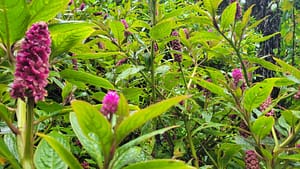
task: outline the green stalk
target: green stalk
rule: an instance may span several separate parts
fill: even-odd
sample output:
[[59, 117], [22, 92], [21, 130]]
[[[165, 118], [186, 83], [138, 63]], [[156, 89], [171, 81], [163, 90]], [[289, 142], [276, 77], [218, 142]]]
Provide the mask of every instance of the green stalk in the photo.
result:
[[26, 120], [25, 130], [24, 132], [25, 136], [24, 155], [22, 161], [22, 165], [24, 169], [34, 169], [33, 160], [33, 127], [34, 113], [33, 108], [34, 110], [34, 98], [28, 98], [27, 102]]
[[196, 150], [193, 142], [191, 133], [190, 128], [188, 121], [190, 120], [187, 119], [187, 115], [185, 118], [184, 116], [184, 121], [185, 127], [187, 131], [187, 135], [188, 141], [189, 142], [192, 154], [193, 157], [195, 161], [194, 162], [194, 166], [197, 168], [199, 168], [199, 163], [198, 165], [199, 160], [197, 156]]
[[[152, 90], [152, 101], [155, 102], [156, 100], [155, 83], [155, 67], [154, 63], [155, 57], [155, 52], [154, 47], [155, 43], [153, 39], [151, 42], [151, 60], [150, 58], [151, 64], [150, 62], [151, 66], [151, 74]], [[149, 0], [150, 13], [151, 19], [152, 27], [156, 25], [156, 0]]]

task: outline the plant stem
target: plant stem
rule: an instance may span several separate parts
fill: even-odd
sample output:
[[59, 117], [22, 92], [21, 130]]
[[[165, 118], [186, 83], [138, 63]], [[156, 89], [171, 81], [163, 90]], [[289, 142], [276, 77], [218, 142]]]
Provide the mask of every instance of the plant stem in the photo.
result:
[[178, 62], [180, 69], [181, 74], [183, 79], [184, 85], [185, 89], [186, 87], [186, 93], [188, 90], [188, 85], [185, 78], [183, 70], [182, 63], [180, 62]]
[[[151, 40], [151, 60], [150, 58], [151, 64], [150, 62], [151, 66], [151, 74], [152, 90], [152, 101], [155, 102], [156, 100], [155, 83], [155, 67], [154, 63], [155, 57], [155, 48], [154, 50], [155, 41], [153, 40]], [[151, 25], [152, 27], [156, 25], [156, 0], [149, 0], [149, 4], [151, 20], [152, 25]]]
[[27, 103], [26, 110], [27, 108], [26, 114], [25, 133], [24, 131], [25, 136], [24, 155], [22, 161], [22, 165], [24, 169], [34, 169], [33, 160], [33, 127], [34, 113], [33, 108], [34, 110], [34, 98], [28, 98]]
[[[295, 52], [296, 44], [295, 42], [296, 38], [295, 40], [296, 36], [296, 21], [295, 10], [295, 6], [293, 6], [292, 13], [293, 26], [293, 30], [291, 31], [293, 31], [292, 46], [292, 63], [291, 63], [294, 67], [295, 63]], [[293, 5], [295, 5], [295, 2], [293, 2]]]
[[184, 121], [185, 127], [187, 131], [187, 135], [188, 141], [190, 145], [190, 148], [192, 152], [192, 155], [195, 161], [194, 162], [194, 166], [197, 168], [199, 168], [199, 163], [198, 165], [199, 160], [197, 156], [196, 150], [193, 142], [191, 132], [190, 130], [190, 126], [188, 122], [189, 120], [188, 121], [188, 117], [187, 114], [184, 118]]

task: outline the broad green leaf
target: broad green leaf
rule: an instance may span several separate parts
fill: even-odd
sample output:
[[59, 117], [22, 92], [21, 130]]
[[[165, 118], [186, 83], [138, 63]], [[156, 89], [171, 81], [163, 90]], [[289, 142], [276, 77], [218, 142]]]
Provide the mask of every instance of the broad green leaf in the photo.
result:
[[14, 156], [10, 151], [6, 145], [2, 137], [0, 137], [0, 154], [4, 157], [5, 157], [8, 162], [9, 160], [9, 162], [12, 166], [15, 169], [21, 169], [21, 167], [17, 160], [16, 160]]
[[125, 28], [123, 24], [119, 21], [114, 20], [110, 22], [110, 28], [113, 34], [114, 38], [116, 38], [118, 42], [119, 45], [121, 45], [121, 43], [124, 39], [125, 38], [124, 35]]
[[271, 38], [281, 33], [279, 32], [278, 32], [271, 34], [260, 38], [256, 38], [251, 41], [253, 42], [257, 42], [255, 43], [263, 42], [270, 39]]
[[151, 160], [143, 162], [130, 165], [122, 169], [195, 169], [195, 168], [186, 164], [182, 161], [169, 159], [160, 159], [158, 160]]
[[4, 141], [7, 146], [7, 147], [12, 154], [14, 155], [15, 159], [17, 159], [17, 161], [20, 161], [18, 149], [16, 138], [16, 135], [10, 132], [10, 133], [4, 135]]
[[285, 77], [282, 77], [278, 78], [268, 78], [264, 80], [264, 82], [269, 83], [273, 83], [275, 87], [279, 87], [288, 86], [295, 84], [295, 82]]
[[247, 112], [251, 112], [254, 108], [256, 108], [262, 104], [269, 96], [271, 93], [274, 84], [270, 83], [266, 83], [260, 82], [262, 83], [258, 83], [252, 87], [246, 90], [243, 98], [242, 103]]
[[62, 93], [61, 94], [63, 102], [64, 101], [68, 98], [73, 89], [73, 87], [72, 83], [71, 83], [67, 81], [65, 81], [65, 85], [62, 89]]
[[218, 168], [227, 168], [227, 165], [236, 154], [237, 153], [241, 150], [241, 147], [239, 145], [235, 144], [227, 143], [223, 143], [218, 151]]
[[171, 32], [173, 27], [175, 23], [174, 24], [174, 20], [170, 19], [168, 20], [166, 20], [159, 23], [150, 29], [150, 36], [153, 40], [157, 40], [162, 39], [166, 37], [171, 35]]
[[127, 78], [128, 77], [137, 73], [145, 68], [144, 66], [139, 66], [135, 67], [129, 68], [125, 70], [120, 74], [118, 76], [116, 80], [116, 83]]
[[215, 16], [216, 14], [216, 10], [217, 12], [218, 7], [222, 1], [223, 0], [203, 0], [205, 8], [207, 9], [211, 16]]
[[292, 75], [298, 79], [300, 79], [300, 70], [299, 70], [295, 67], [294, 67], [279, 59], [274, 57], [274, 60], [282, 67], [283, 71]]
[[66, 52], [76, 45], [82, 43], [90, 34], [94, 32], [93, 25], [88, 23], [80, 22], [72, 22], [68, 23], [64, 23], [49, 25], [49, 29], [51, 36], [52, 39], [51, 54], [52, 57], [56, 57], [64, 52]]
[[86, 102], [76, 100], [71, 103], [71, 106], [75, 113], [78, 121], [78, 123], [81, 129], [81, 131], [84, 135], [86, 137], [90, 140], [96, 144], [100, 143], [101, 144], [101, 148], [105, 157], [108, 157], [111, 147], [113, 139], [112, 127], [108, 121], [101, 112], [94, 107], [90, 104]]
[[67, 149], [58, 141], [54, 138], [50, 136], [39, 133], [37, 135], [41, 137], [45, 140], [46, 140], [48, 144], [52, 147], [64, 162], [68, 165], [70, 169], [82, 169], [82, 166], [80, 164], [71, 152]]
[[291, 126], [295, 126], [298, 121], [300, 118], [300, 111], [288, 110], [284, 110], [286, 111], [282, 111], [281, 114], [284, 118], [287, 123]]
[[[153, 157], [149, 154], [147, 154], [143, 148], [135, 146], [133, 147], [131, 147], [125, 151], [118, 155], [117, 159], [114, 161], [110, 163], [114, 165], [110, 168], [117, 169], [122, 169], [122, 167], [126, 166], [126, 165], [135, 163], [147, 160], [149, 160]], [[117, 156], [116, 154], [115, 157]]]
[[263, 18], [254, 22], [254, 23], [249, 26], [248, 25], [248, 30], [250, 30], [254, 28], [255, 28], [267, 18], [269, 17], [267, 16]]
[[[36, 168], [39, 169], [66, 169], [69, 167], [68, 166], [60, 157], [50, 145], [44, 140], [42, 140], [37, 147], [37, 148], [34, 155], [34, 163]], [[55, 131], [53, 131], [47, 135], [50, 137], [51, 137], [61, 144], [66, 150], [70, 151], [70, 146], [68, 142], [68, 139], [63, 135]]]
[[231, 3], [229, 6], [228, 5], [225, 9], [222, 14], [221, 19], [221, 27], [222, 29], [226, 29], [231, 25], [229, 24], [233, 24], [235, 20], [236, 13], [237, 7], [237, 2], [233, 2], [235, 3]]
[[124, 56], [125, 54], [121, 52], [99, 52], [95, 53], [80, 53], [75, 55], [74, 58], [83, 59], [97, 59], [104, 58], [117, 55], [118, 57], [118, 55], [122, 55]]
[[64, 10], [67, 6], [69, 2], [69, 0], [32, 0], [29, 6], [29, 10], [31, 15], [30, 22], [30, 23], [34, 23], [38, 21], [46, 21], [46, 22], [53, 18], [60, 12]]
[[[100, 142], [96, 142], [91, 138], [85, 135], [79, 124], [76, 116], [74, 112], [71, 112], [70, 115], [70, 120], [72, 128], [76, 135], [83, 147], [93, 159], [95, 159], [98, 165], [99, 166], [102, 166], [103, 160], [102, 151]], [[101, 168], [103, 167], [100, 167]]]
[[5, 45], [6, 46], [10, 48], [10, 47], [12, 47], [7, 45], [11, 45], [16, 41], [20, 39], [24, 36], [25, 32], [27, 29], [30, 16], [26, 1], [27, 0], [0, 0], [0, 36], [2, 41]]
[[251, 127], [251, 131], [254, 135], [260, 139], [262, 139], [270, 133], [275, 122], [274, 117], [270, 116], [269, 117], [262, 115], [264, 116], [261, 116], [257, 119], [256, 119]]
[[70, 79], [71, 80], [82, 82], [92, 85], [96, 86], [97, 87], [102, 87], [106, 89], [114, 89], [114, 87], [109, 81], [105, 79], [92, 74], [80, 71], [70, 70], [71, 69], [66, 69], [62, 71], [61, 70], [60, 74], [62, 77], [68, 80]]
[[129, 116], [129, 106], [127, 101], [123, 94], [120, 94], [120, 97], [117, 111], [116, 113], [119, 117], [118, 116], [118, 121], [121, 122], [125, 117]]
[[242, 29], [244, 29], [247, 25], [249, 21], [251, 16], [252, 10], [255, 5], [254, 4], [252, 5], [244, 12], [242, 20]]
[[251, 63], [255, 63], [259, 64], [264, 67], [270, 70], [277, 71], [282, 71], [282, 69], [278, 66], [272, 63], [261, 58], [253, 58], [247, 57], [249, 58], [244, 58], [247, 60], [251, 62]]
[[205, 88], [211, 92], [224, 97], [228, 97], [228, 96], [225, 89], [215, 84], [199, 78], [195, 78], [194, 81], [199, 85]]
[[300, 155], [298, 152], [297, 154], [287, 155], [288, 154], [283, 155], [279, 155], [279, 157], [278, 158], [286, 160], [296, 161], [300, 161]]
[[118, 144], [130, 133], [141, 126], [148, 121], [160, 115], [165, 112], [171, 107], [175, 105], [180, 102], [180, 101], [188, 98], [188, 96], [177, 96], [179, 97], [174, 97], [160, 102], [152, 105], [144, 109], [138, 111], [134, 113], [130, 116], [124, 119], [118, 127], [117, 126], [116, 133], [116, 143]]

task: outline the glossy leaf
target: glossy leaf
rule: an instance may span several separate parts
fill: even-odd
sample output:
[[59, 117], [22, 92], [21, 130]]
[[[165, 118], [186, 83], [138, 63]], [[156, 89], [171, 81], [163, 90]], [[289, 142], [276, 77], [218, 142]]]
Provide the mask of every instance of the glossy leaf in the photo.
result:
[[[42, 140], [37, 147], [37, 148], [34, 155], [34, 163], [37, 169], [67, 169], [68, 167], [68, 165], [64, 162], [50, 145], [44, 140]], [[66, 137], [63, 135], [55, 131], [53, 131], [47, 135], [50, 137], [51, 137], [61, 144], [66, 150], [70, 151], [70, 146]]]
[[221, 27], [222, 29], [226, 29], [231, 25], [229, 24], [233, 24], [235, 20], [237, 4], [236, 3], [238, 2], [233, 2], [235, 3], [231, 3], [229, 6], [228, 5], [225, 9], [222, 14], [221, 19]]
[[120, 122], [125, 118], [128, 116], [129, 116], [129, 106], [127, 101], [123, 94], [120, 94], [120, 97], [118, 107], [116, 114], [118, 115], [118, 121]]
[[269, 134], [270, 134], [270, 133], [275, 122], [274, 117], [270, 116], [268, 116], [270, 117], [262, 116], [260, 117], [254, 121], [254, 122], [251, 128], [252, 133], [260, 139], [262, 139]]
[[215, 16], [216, 14], [216, 10], [217, 12], [218, 7], [222, 1], [223, 0], [203, 0], [204, 4], [204, 5], [210, 14], [211, 16]]
[[100, 142], [94, 142], [96, 141], [85, 135], [79, 124], [76, 116], [74, 112], [71, 112], [70, 115], [70, 120], [72, 127], [72, 128], [76, 135], [83, 147], [93, 159], [95, 159], [98, 165], [101, 166], [102, 166], [103, 158], [101, 146]]
[[251, 17], [252, 10], [255, 5], [252, 5], [244, 12], [242, 20], [242, 28], [244, 29], [247, 25]]
[[80, 71], [70, 70], [72, 69], [66, 69], [62, 71], [61, 70], [60, 74], [62, 77], [68, 80], [72, 80], [81, 82], [96, 86], [97, 87], [101, 87], [107, 89], [114, 89], [114, 86], [107, 80], [98, 76], [88, 73]]
[[260, 82], [262, 83], [258, 83], [252, 87], [246, 90], [243, 98], [242, 103], [245, 109], [249, 112], [250, 112], [255, 108], [256, 108], [262, 104], [269, 96], [270, 95], [273, 88], [273, 84], [271, 83], [266, 83]]
[[16, 41], [20, 39], [24, 36], [25, 32], [27, 29], [30, 16], [26, 1], [27, 0], [0, 0], [0, 35], [2, 42], [6, 44], [6, 46], [11, 45]]
[[29, 6], [30, 14], [31, 14], [30, 23], [34, 23], [38, 21], [46, 21], [46, 22], [53, 18], [60, 12], [64, 10], [67, 6], [69, 2], [69, 0], [32, 0]]
[[181, 161], [168, 159], [162, 159], [160, 160], [152, 160], [143, 162], [130, 165], [122, 169], [196, 169], [193, 167], [188, 165]]
[[10, 151], [1, 137], [0, 138], [0, 154], [5, 157], [8, 162], [9, 160], [9, 162], [12, 166], [15, 169], [21, 169], [21, 167], [17, 160], [16, 160], [14, 156]]
[[82, 133], [84, 134], [84, 136], [96, 144], [100, 143], [101, 147], [102, 150], [105, 157], [108, 157], [111, 147], [113, 139], [112, 127], [108, 121], [101, 112], [94, 107], [90, 104], [86, 102], [76, 100], [71, 103], [71, 106], [76, 115], [77, 120]]
[[119, 46], [124, 39], [124, 32], [125, 28], [123, 24], [119, 21], [114, 20], [114, 22], [113, 20], [110, 24], [110, 28], [113, 34], [114, 38], [116, 38], [118, 42]]
[[11, 121], [10, 118], [10, 114], [7, 108], [4, 104], [0, 103], [0, 119], [2, 119], [7, 123], [9, 123]]
[[255, 63], [259, 64], [264, 67], [270, 70], [277, 71], [282, 71], [282, 68], [272, 63], [261, 58], [260, 58], [249, 57], [245, 59], [251, 62], [251, 63]]
[[160, 102], [152, 105], [144, 109], [138, 111], [134, 113], [130, 116], [123, 120], [116, 130], [116, 143], [118, 144], [130, 133], [141, 126], [148, 121], [160, 115], [165, 112], [171, 107], [179, 103], [180, 101], [188, 98], [188, 96], [177, 96], [179, 97], [174, 97]]
[[80, 164], [71, 152], [63, 146], [60, 142], [53, 138], [54, 137], [48, 136], [40, 133], [36, 134], [41, 137], [45, 140], [46, 140], [48, 144], [52, 147], [64, 162], [68, 165], [70, 169], [82, 169], [82, 168]]
[[83, 59], [97, 59], [110, 57], [112, 56], [125, 55], [124, 53], [118, 52], [110, 52], [106, 51], [108, 52], [104, 52], [90, 53], [80, 53], [75, 55], [74, 58]]
[[52, 41], [51, 52], [51, 56], [54, 57], [65, 52], [66, 52], [76, 45], [82, 43], [90, 34], [94, 32], [94, 30], [91, 24], [82, 22], [72, 22], [70, 23], [66, 23], [54, 24], [49, 26], [49, 30], [51, 35]]
[[120, 74], [118, 76], [116, 80], [116, 82], [118, 82], [127, 78], [128, 77], [137, 73], [145, 68], [144, 66], [139, 66], [135, 67], [129, 68], [125, 70]]
[[150, 31], [150, 35], [153, 40], [157, 40], [162, 39], [166, 37], [171, 35], [171, 32], [174, 25], [174, 21], [171, 19], [170, 19], [159, 23], [153, 27]]
[[288, 155], [284, 154], [286, 155], [280, 155], [279, 158], [282, 159], [294, 161], [300, 161], [300, 154], [298, 153], [296, 154]]
[[10, 132], [10, 133], [4, 135], [4, 141], [7, 146], [7, 147], [12, 154], [13, 154], [15, 159], [17, 159], [17, 161], [21, 161], [20, 160], [18, 149], [17, 142], [15, 134], [14, 134]]
[[229, 163], [234, 156], [241, 150], [241, 147], [239, 145], [227, 143], [223, 143], [218, 151], [218, 168], [227, 168], [228, 163]]
[[257, 42], [255, 43], [263, 42], [270, 39], [271, 38], [281, 33], [279, 32], [277, 32], [272, 34], [259, 38], [253, 39], [252, 42]]

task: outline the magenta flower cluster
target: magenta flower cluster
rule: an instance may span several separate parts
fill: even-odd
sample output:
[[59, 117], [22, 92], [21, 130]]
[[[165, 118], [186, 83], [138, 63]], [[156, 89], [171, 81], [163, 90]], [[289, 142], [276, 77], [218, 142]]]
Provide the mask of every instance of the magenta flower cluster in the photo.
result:
[[40, 23], [33, 24], [30, 29], [26, 33], [25, 40], [22, 42], [20, 51], [17, 53], [16, 62], [16, 70], [14, 76], [15, 76], [11, 91], [11, 96], [14, 98], [20, 98], [24, 100], [26, 98], [24, 97], [33, 98], [36, 102], [44, 99], [47, 94], [45, 88], [48, 82], [47, 80], [49, 72], [49, 56], [51, 52], [51, 47], [50, 49], [51, 41], [50, 36], [47, 24], [43, 22], [38, 22]]
[[117, 111], [118, 106], [119, 102], [119, 94], [118, 96], [117, 92], [113, 91], [109, 91], [104, 97], [102, 101], [102, 105], [101, 110], [102, 114], [106, 116], [113, 114]]
[[248, 150], [246, 151], [245, 162], [245, 166], [246, 164], [245, 168], [248, 169], [260, 169], [259, 162], [256, 154], [254, 150]]
[[[171, 41], [171, 46], [173, 50], [178, 51], [180, 52], [182, 48], [182, 46], [179, 40], [177, 39]], [[182, 54], [176, 53], [174, 55], [174, 61], [177, 62], [182, 62]], [[173, 31], [171, 35], [176, 37], [180, 36], [179, 35], [177, 31]]]
[[235, 19], [240, 19], [242, 15], [241, 7], [239, 3], [240, 2], [238, 2], [235, 0], [230, 0], [230, 3], [232, 3], [236, 2], [236, 12]]
[[[266, 109], [270, 107], [268, 106], [271, 106], [272, 102], [272, 98], [269, 96], [260, 106], [260, 111], [262, 112], [266, 110]], [[275, 111], [273, 110], [275, 109], [272, 109], [264, 115], [269, 116], [274, 116]]]

